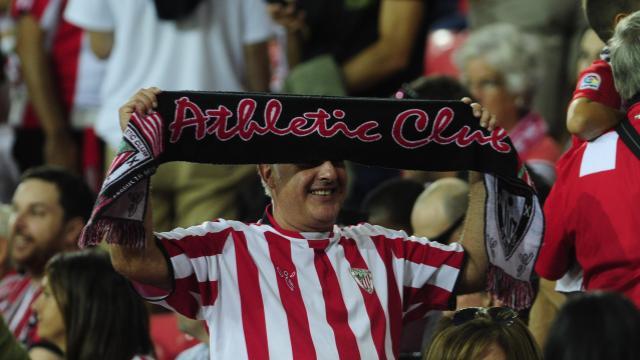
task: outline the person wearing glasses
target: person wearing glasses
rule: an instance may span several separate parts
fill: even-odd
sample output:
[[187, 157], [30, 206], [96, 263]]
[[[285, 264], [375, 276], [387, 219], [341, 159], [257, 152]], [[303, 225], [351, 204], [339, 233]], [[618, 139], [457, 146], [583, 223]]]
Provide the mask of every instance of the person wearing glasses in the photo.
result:
[[480, 103], [496, 116], [497, 124], [506, 130], [521, 157], [532, 172], [540, 176], [549, 187], [556, 179], [554, 164], [561, 154], [560, 146], [547, 134], [547, 124], [544, 118], [531, 109], [539, 72], [538, 44], [535, 40], [520, 32], [514, 25], [503, 23], [491, 24], [473, 32], [455, 54], [455, 62], [461, 72], [461, 80], [471, 93], [474, 100]]
[[441, 332], [437, 334], [425, 356], [424, 360], [473, 360], [481, 359], [502, 360], [510, 359], [527, 360], [539, 360], [543, 359], [541, 351], [525, 324], [518, 317], [518, 313], [509, 307], [471, 307], [458, 310], [447, 323]]

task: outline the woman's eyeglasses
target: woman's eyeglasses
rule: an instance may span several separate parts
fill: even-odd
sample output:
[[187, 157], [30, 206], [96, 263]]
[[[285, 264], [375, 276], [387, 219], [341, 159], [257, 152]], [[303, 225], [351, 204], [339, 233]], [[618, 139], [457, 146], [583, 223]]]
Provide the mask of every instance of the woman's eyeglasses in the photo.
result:
[[507, 326], [511, 326], [518, 317], [518, 313], [514, 310], [508, 307], [470, 307], [458, 310], [454, 314], [452, 320], [453, 325], [457, 326], [465, 323], [471, 320], [479, 318], [487, 318]]

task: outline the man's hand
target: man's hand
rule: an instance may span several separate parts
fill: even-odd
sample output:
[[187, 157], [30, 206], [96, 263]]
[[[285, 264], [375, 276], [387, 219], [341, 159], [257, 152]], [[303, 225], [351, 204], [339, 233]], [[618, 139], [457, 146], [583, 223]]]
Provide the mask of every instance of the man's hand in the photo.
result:
[[156, 95], [160, 93], [162, 90], [156, 87], [150, 87], [152, 88], [141, 89], [126, 102], [119, 110], [119, 117], [121, 130], [124, 131], [130, 119], [134, 112], [140, 116], [143, 116], [153, 112], [153, 109], [157, 107], [157, 100]]
[[497, 126], [496, 122], [497, 122], [495, 115], [490, 113], [489, 111], [484, 108], [481, 104], [472, 102], [472, 99], [467, 97], [463, 97], [461, 101], [471, 106], [473, 113], [475, 117], [480, 119], [479, 123], [481, 127], [485, 128], [490, 131], [493, 131]]
[[293, 1], [286, 4], [271, 3], [267, 4], [267, 10], [272, 19], [277, 23], [285, 28], [289, 32], [303, 32], [308, 31], [305, 21], [305, 13], [297, 9]]

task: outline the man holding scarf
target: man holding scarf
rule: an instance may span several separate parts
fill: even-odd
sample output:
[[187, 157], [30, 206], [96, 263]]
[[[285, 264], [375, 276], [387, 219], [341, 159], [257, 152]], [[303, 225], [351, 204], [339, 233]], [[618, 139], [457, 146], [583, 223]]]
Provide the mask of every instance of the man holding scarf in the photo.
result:
[[[258, 171], [272, 200], [261, 221], [250, 224], [222, 219], [164, 233], [152, 233], [150, 206], [143, 212], [134, 206], [125, 206], [129, 214], [143, 214], [144, 232], [95, 229], [103, 227], [100, 219], [86, 228], [85, 243], [92, 243], [97, 234], [108, 242], [114, 267], [131, 280], [142, 296], [189, 317], [206, 320], [210, 329], [211, 358], [325, 358], [330, 359], [397, 358], [402, 321], [423, 317], [431, 309], [448, 309], [453, 295], [484, 290], [485, 278], [489, 265], [485, 241], [485, 188], [480, 173], [472, 173], [469, 206], [460, 243], [445, 245], [430, 242], [425, 238], [410, 237], [406, 233], [368, 224], [341, 227], [334, 224], [346, 194], [347, 176], [342, 159], [312, 159], [326, 154], [314, 155], [305, 163], [285, 164], [258, 164]], [[120, 109], [120, 120], [124, 131], [128, 121], [142, 125], [143, 132], [153, 128], [138, 120], [147, 113], [150, 118], [160, 118], [152, 109], [158, 106], [159, 89], [151, 88], [140, 91]], [[228, 140], [235, 135], [249, 140], [257, 133], [284, 131], [276, 126], [277, 118], [263, 128], [249, 122], [230, 130], [217, 122], [228, 108], [222, 107], [204, 112], [218, 116], [216, 123], [207, 123], [206, 132]], [[198, 140], [205, 135], [195, 121], [198, 111], [193, 103], [189, 118], [177, 117], [169, 127], [164, 143], [159, 142], [148, 148], [156, 155], [169, 143], [178, 140], [184, 127], [176, 132], [176, 121], [193, 126]], [[345, 122], [341, 132], [370, 141], [377, 139], [373, 126], [362, 125], [351, 133]], [[486, 126], [493, 127], [495, 120], [478, 104], [472, 104], [473, 114]], [[144, 244], [128, 245], [117, 237], [144, 237]], [[116, 174], [119, 165], [135, 158], [115, 159], [109, 174]], [[313, 128], [290, 123], [287, 130], [302, 132]], [[131, 178], [117, 194], [134, 188]], [[113, 217], [114, 210], [104, 210], [104, 218]], [[189, 101], [185, 96], [173, 102], [181, 105]], [[265, 118], [275, 111], [267, 105]], [[304, 116], [323, 114], [320, 108], [316, 113], [307, 112]], [[103, 207], [99, 199], [94, 215]], [[332, 115], [338, 118], [344, 115], [333, 110]], [[329, 126], [325, 131], [337, 130], [337, 126]]]

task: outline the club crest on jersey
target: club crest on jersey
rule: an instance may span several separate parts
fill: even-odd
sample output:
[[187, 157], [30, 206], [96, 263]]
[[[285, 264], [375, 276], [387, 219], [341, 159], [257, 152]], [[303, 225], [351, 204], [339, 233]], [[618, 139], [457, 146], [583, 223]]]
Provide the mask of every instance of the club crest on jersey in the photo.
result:
[[601, 82], [601, 76], [596, 73], [589, 73], [582, 77], [579, 87], [579, 90], [588, 89], [597, 90], [600, 88]]
[[372, 274], [369, 270], [365, 269], [355, 268], [351, 268], [350, 272], [352, 276], [358, 285], [369, 294], [372, 294], [374, 290]]

